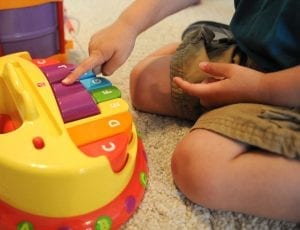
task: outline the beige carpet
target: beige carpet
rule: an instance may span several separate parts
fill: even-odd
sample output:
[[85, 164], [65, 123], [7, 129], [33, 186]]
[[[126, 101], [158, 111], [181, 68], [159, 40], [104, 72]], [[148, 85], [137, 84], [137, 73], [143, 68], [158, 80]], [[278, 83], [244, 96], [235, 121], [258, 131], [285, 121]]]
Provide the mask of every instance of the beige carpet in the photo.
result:
[[[176, 144], [188, 130], [191, 124], [176, 119], [138, 112], [132, 109], [137, 127], [142, 137], [147, 153], [150, 173], [148, 187], [144, 199], [137, 212], [124, 227], [124, 229], [166, 230], [171, 229], [240, 229], [296, 229], [295, 224], [249, 216], [243, 214], [210, 210], [190, 202], [176, 189], [172, 181], [170, 166], [171, 155]], [[122, 96], [130, 105], [129, 90], [129, 74], [134, 65], [147, 54], [167, 43], [179, 40], [182, 31], [189, 24], [197, 20], [213, 20], [228, 23], [233, 12], [233, 0], [203, 0], [202, 4], [185, 10], [169, 17], [142, 34], [138, 39], [133, 53], [125, 64], [109, 78], [122, 92]], [[75, 0], [65, 0], [65, 5], [69, 16], [73, 18], [74, 25], [78, 31], [76, 38], [81, 46], [86, 50], [90, 36], [98, 29], [110, 24], [132, 0]], [[86, 56], [76, 43], [75, 49], [70, 51], [70, 59], [75, 62], [79, 62]]]

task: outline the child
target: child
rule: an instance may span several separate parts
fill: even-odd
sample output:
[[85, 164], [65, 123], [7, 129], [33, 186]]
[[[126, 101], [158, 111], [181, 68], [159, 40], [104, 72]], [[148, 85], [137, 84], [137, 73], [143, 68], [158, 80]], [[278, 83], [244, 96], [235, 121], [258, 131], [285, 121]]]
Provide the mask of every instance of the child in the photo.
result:
[[[200, 23], [191, 25], [184, 34], [182, 44], [174, 43], [164, 47], [146, 57], [133, 70], [130, 77], [130, 89], [133, 106], [143, 111], [193, 120], [197, 120], [192, 129], [176, 147], [172, 160], [172, 169], [174, 180], [179, 189], [191, 200], [206, 207], [214, 209], [236, 211], [254, 215], [296, 222], [300, 222], [300, 113], [299, 109], [300, 105], [300, 24], [300, 2], [291, 0], [235, 0], [236, 11], [230, 26], [235, 40], [225, 39], [216, 40], [212, 31]], [[69, 85], [90, 68], [109, 76], [125, 62], [132, 50], [137, 36], [142, 32], [165, 17], [190, 5], [197, 4], [199, 0], [135, 0], [112, 25], [99, 31], [92, 36], [89, 46], [90, 56], [62, 82]]]

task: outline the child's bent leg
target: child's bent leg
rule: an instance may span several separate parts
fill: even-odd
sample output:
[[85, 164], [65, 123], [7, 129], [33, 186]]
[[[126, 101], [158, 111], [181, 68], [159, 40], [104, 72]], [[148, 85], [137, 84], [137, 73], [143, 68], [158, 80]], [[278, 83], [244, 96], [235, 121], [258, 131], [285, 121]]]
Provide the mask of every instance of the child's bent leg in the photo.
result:
[[147, 112], [171, 116], [175, 116], [175, 111], [171, 102], [170, 74], [170, 63], [172, 55], [175, 53], [178, 43], [174, 43], [160, 49], [146, 57], [146, 58], [139, 62], [136, 67], [132, 70], [130, 78], [130, 90], [132, 103], [135, 108], [142, 111]]
[[259, 150], [260, 151], [248, 151], [245, 145], [223, 136], [203, 129], [196, 129], [188, 134], [178, 145], [174, 153], [172, 160], [172, 169], [175, 182], [181, 191], [191, 200], [208, 208], [241, 212], [249, 214], [277, 219], [281, 219], [300, 222], [300, 162], [296, 160], [291, 160]]

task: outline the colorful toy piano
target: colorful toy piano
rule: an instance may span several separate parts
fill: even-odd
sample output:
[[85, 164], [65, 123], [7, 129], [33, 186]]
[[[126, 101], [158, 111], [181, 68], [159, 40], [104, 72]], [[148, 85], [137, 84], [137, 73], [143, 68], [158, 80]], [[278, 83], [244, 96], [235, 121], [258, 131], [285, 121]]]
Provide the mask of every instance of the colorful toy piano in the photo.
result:
[[29, 54], [24, 52], [0, 57], [0, 230], [55, 230], [117, 229], [132, 216], [139, 205], [144, 195], [148, 172], [145, 153], [142, 142], [137, 133], [128, 105], [121, 97], [120, 91], [105, 78], [95, 76], [92, 72], [88, 72], [80, 78], [78, 82], [70, 86], [60, 84], [61, 79], [74, 69], [74, 65], [58, 63], [54, 60], [40, 59], [32, 60]]

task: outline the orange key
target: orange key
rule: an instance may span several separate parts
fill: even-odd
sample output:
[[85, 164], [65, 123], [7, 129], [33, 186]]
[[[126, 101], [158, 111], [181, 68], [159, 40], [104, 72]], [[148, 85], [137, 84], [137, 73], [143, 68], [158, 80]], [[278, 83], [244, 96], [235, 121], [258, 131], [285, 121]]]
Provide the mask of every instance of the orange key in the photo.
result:
[[129, 136], [131, 135], [133, 119], [131, 113], [127, 111], [122, 113], [116, 114], [109, 116], [104, 116], [98, 115], [79, 120], [65, 124], [69, 134], [75, 145], [80, 146], [105, 138], [109, 137], [125, 132]]

